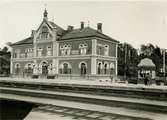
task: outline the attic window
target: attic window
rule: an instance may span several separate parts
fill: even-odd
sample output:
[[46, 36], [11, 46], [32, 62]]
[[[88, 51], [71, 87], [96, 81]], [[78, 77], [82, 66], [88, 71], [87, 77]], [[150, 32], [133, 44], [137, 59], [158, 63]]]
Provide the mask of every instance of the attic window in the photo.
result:
[[45, 25], [43, 28], [42, 26], [42, 33], [48, 33], [48, 29]]
[[48, 28], [47, 26], [43, 26], [42, 29], [41, 38], [44, 39], [45, 39], [49, 37], [49, 33]]

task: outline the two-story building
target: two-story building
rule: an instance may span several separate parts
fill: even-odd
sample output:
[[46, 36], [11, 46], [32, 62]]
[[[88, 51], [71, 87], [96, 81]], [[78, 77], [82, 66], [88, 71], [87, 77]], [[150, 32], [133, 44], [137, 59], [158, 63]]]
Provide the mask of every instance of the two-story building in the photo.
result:
[[78, 77], [87, 76], [91, 77], [102, 76], [106, 76], [117, 75], [117, 53], [118, 41], [102, 33], [102, 23], [98, 23], [96, 30], [90, 27], [85, 27], [82, 21], [80, 28], [74, 29], [74, 26], [68, 26], [67, 30], [65, 30], [59, 26], [52, 22], [48, 20], [48, 14], [45, 8], [43, 16], [43, 20], [38, 29], [36, 30], [32, 30], [31, 36], [25, 39], [15, 43], [11, 45], [12, 49], [11, 66], [11, 74], [18, 76], [29, 76], [36, 75], [45, 77], [50, 75], [54, 76], [55, 75], [67, 77], [66, 76]]

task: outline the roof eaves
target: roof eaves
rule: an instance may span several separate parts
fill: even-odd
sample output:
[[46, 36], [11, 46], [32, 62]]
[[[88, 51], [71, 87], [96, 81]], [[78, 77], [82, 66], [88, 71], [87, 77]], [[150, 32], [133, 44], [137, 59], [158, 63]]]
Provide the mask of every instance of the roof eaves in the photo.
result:
[[86, 38], [95, 37], [97, 36], [92, 35], [90, 36], [77, 37], [65, 38], [61, 38], [58, 40], [68, 40], [75, 39]]

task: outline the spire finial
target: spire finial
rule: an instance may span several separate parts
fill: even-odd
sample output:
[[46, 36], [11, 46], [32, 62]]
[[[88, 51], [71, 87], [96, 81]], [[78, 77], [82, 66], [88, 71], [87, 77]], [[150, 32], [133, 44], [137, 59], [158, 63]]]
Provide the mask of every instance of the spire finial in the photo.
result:
[[44, 13], [43, 12], [44, 19], [48, 20], [47, 19], [47, 15], [48, 15], [46, 8], [47, 4], [44, 4], [45, 8]]

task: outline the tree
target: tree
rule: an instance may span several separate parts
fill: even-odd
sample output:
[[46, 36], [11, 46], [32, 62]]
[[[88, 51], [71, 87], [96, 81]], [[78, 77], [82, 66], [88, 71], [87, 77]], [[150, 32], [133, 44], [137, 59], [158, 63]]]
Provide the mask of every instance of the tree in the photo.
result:
[[143, 57], [150, 57], [153, 52], [154, 48], [154, 46], [150, 43], [146, 45], [142, 44], [141, 47], [141, 52]]
[[131, 45], [127, 43], [121, 43], [120, 45], [119, 43], [118, 50], [118, 75], [122, 75], [126, 74], [129, 77], [136, 76], [137, 74], [137, 65], [139, 61], [138, 58], [137, 50]]
[[8, 48], [6, 46], [1, 50], [6, 53], [8, 52]]

